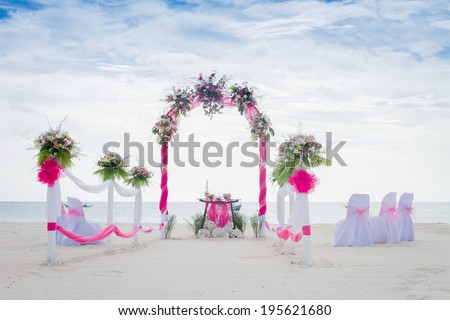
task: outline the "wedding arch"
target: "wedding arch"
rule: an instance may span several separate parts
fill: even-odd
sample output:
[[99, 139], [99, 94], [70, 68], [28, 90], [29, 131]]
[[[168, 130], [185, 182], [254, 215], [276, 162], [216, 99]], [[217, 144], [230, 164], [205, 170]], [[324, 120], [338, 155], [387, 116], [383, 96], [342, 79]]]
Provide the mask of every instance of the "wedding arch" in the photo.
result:
[[[166, 96], [164, 100], [168, 105], [168, 111], [164, 112], [155, 124], [152, 130], [161, 146], [161, 181], [160, 185], [161, 191], [159, 206], [161, 217], [161, 223], [165, 223], [168, 219], [168, 147], [179, 127], [181, 117], [201, 105], [206, 116], [212, 117], [216, 114], [220, 114], [223, 108], [237, 108], [240, 114], [245, 117], [250, 127], [252, 137], [259, 143], [259, 205], [258, 214], [261, 225], [263, 225], [267, 209], [266, 198], [267, 191], [266, 178], [266, 143], [270, 136], [274, 134], [269, 117], [264, 113], [259, 111], [253, 89], [246, 82], [229, 86], [227, 76], [219, 78], [213, 72], [209, 76], [205, 77], [201, 74], [194, 78], [195, 82], [194, 87], [173, 88], [173, 92]], [[161, 229], [162, 237], [165, 238], [165, 229]], [[264, 233], [264, 228], [260, 228], [260, 233]]]

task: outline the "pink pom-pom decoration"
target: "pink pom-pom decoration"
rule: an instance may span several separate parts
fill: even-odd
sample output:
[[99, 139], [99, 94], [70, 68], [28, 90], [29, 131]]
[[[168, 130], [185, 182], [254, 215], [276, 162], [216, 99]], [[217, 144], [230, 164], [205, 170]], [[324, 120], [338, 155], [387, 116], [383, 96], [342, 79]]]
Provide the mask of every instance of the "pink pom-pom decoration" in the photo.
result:
[[54, 186], [56, 179], [57, 181], [60, 177], [61, 171], [64, 167], [59, 164], [54, 158], [49, 158], [49, 159], [42, 163], [40, 166], [38, 174], [38, 181], [42, 183], [42, 184], [46, 184], [50, 187]]
[[315, 187], [318, 182], [318, 179], [314, 174], [310, 173], [303, 169], [299, 169], [299, 170], [294, 171], [293, 176], [289, 177], [288, 181], [294, 188], [298, 193], [309, 193], [314, 190]]

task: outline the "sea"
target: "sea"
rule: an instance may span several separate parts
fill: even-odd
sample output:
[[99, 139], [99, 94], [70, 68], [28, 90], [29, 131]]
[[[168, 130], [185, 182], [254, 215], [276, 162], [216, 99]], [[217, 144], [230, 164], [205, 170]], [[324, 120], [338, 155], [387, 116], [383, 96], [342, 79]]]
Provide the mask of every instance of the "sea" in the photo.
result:
[[[0, 202], [0, 222], [18, 222], [22, 223], [37, 222], [45, 222], [47, 218], [45, 210], [46, 206], [46, 202]], [[441, 223], [450, 224], [450, 202], [417, 202], [413, 204], [413, 221], [416, 223]], [[345, 203], [337, 202], [310, 202], [310, 219], [312, 224], [334, 224], [340, 220], [345, 218], [346, 212]], [[202, 213], [204, 209], [204, 204], [199, 202], [171, 202], [168, 206], [169, 214], [177, 215], [177, 222], [182, 223], [191, 220], [193, 216], [198, 213]], [[130, 202], [114, 202], [114, 222], [121, 223], [129, 223], [133, 222], [134, 203]], [[106, 223], [107, 215], [107, 202], [91, 202], [89, 207], [84, 208], [86, 218], [101, 223]], [[143, 208], [143, 223], [158, 223], [160, 218], [158, 202], [145, 202]], [[257, 213], [258, 203], [254, 202], [242, 202], [240, 212], [250, 217]], [[276, 206], [275, 202], [268, 202], [267, 219], [270, 223], [277, 224]], [[381, 203], [371, 203], [370, 214], [377, 217]], [[288, 218], [288, 205], [286, 205], [286, 222]]]

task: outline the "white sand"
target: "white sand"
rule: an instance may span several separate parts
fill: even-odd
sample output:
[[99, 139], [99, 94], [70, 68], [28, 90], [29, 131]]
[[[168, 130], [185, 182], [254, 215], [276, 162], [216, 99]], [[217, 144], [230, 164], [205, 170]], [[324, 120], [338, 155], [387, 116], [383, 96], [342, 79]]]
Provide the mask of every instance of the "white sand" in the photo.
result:
[[[185, 225], [177, 224], [173, 240], [160, 240], [157, 234], [141, 235], [145, 246], [133, 249], [130, 239], [120, 239], [114, 235], [117, 252], [112, 255], [107, 255], [103, 246], [58, 247], [59, 258], [62, 264], [55, 266], [43, 265], [46, 257], [46, 238], [45, 225], [32, 223], [14, 224], [2, 223], [0, 227], [0, 299], [7, 299], [450, 299], [450, 224], [416, 224], [416, 241], [392, 245], [376, 245], [372, 247], [332, 247], [333, 225], [313, 225], [313, 267], [308, 267], [298, 263], [299, 256], [284, 255], [284, 249], [273, 247], [275, 236], [255, 239], [249, 232], [246, 239], [224, 239], [202, 240], [195, 239]], [[129, 229], [130, 225], [122, 225], [124, 232]]]

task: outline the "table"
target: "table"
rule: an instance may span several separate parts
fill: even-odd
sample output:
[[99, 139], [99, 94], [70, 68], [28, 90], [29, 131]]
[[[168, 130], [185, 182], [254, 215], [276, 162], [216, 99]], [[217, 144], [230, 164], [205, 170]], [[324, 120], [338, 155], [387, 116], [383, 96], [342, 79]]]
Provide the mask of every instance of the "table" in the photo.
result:
[[232, 204], [240, 201], [240, 199], [219, 200], [212, 200], [203, 198], [201, 199], [197, 199], [201, 202], [205, 203], [205, 208], [202, 222], [201, 227], [203, 230], [206, 219], [207, 212], [208, 210], [208, 206], [212, 204], [216, 204], [229, 205], [231, 210], [231, 214], [234, 230], [236, 227], [235, 222], [235, 218]]

